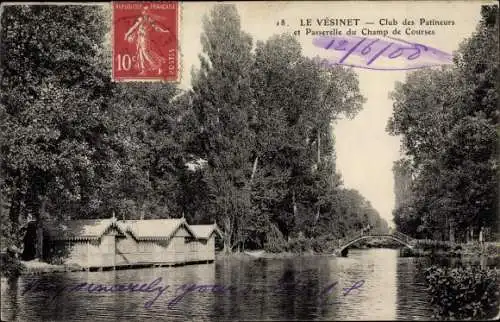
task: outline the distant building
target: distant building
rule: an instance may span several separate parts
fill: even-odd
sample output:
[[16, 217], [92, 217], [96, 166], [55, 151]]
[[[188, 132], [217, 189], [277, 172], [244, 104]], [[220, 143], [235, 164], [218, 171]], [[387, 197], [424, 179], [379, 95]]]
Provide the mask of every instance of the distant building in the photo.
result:
[[200, 158], [196, 160], [188, 162], [185, 164], [189, 171], [197, 171], [202, 169], [206, 167], [208, 163], [208, 161]]

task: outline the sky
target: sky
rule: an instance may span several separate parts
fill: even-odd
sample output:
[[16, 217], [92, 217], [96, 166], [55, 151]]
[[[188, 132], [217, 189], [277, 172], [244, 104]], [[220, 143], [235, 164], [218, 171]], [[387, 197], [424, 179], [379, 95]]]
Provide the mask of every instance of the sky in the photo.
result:
[[[359, 18], [361, 26], [355, 27], [359, 31], [365, 27], [380, 29], [379, 19], [396, 19], [400, 25], [405, 18], [417, 20], [421, 19], [452, 20], [456, 23], [452, 26], [423, 26], [424, 29], [433, 29], [436, 35], [418, 36], [398, 36], [407, 41], [413, 41], [428, 45], [448, 53], [453, 53], [464, 39], [471, 35], [480, 18], [480, 5], [493, 2], [469, 1], [420, 1], [416, 2], [404, 1], [385, 2], [379, 1], [364, 2], [358, 1], [354, 2], [344, 1], [320, 2], [297, 1], [293, 2], [235, 2], [241, 18], [242, 29], [253, 37], [254, 43], [258, 40], [266, 40], [274, 34], [291, 33], [300, 28], [300, 19], [345, 18]], [[362, 95], [367, 99], [363, 109], [353, 120], [340, 120], [333, 126], [336, 139], [337, 171], [341, 173], [345, 187], [358, 190], [391, 226], [395, 198], [393, 189], [394, 185], [392, 170], [393, 162], [400, 158], [400, 138], [391, 136], [385, 130], [387, 122], [392, 114], [392, 102], [389, 98], [389, 93], [393, 90], [396, 81], [404, 81], [406, 72], [402, 71], [380, 71], [355, 69], [359, 77], [359, 84]], [[198, 55], [201, 51], [200, 38], [202, 30], [201, 22], [203, 15], [207, 14], [214, 3], [208, 2], [187, 2], [182, 4], [180, 32], [181, 70], [182, 74], [181, 87], [189, 88], [191, 67], [199, 68]], [[306, 36], [303, 32], [298, 38], [303, 48], [303, 54], [307, 56], [325, 55], [324, 50], [316, 47], [312, 43], [313, 36]], [[314, 29], [328, 30], [336, 27], [323, 27], [313, 26]], [[286, 20], [286, 26], [276, 26], [277, 21]], [[365, 25], [365, 22], [375, 21], [375, 25]], [[343, 30], [349, 27], [337, 27]]]

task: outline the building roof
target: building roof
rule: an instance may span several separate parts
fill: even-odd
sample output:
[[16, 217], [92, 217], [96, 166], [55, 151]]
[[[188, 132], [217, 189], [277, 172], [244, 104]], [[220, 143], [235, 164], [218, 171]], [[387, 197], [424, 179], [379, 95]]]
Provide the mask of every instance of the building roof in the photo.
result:
[[201, 239], [209, 239], [213, 233], [214, 233], [218, 234], [221, 238], [223, 237], [221, 232], [215, 223], [210, 225], [190, 225], [190, 227], [197, 237]]
[[193, 238], [202, 239], [209, 239], [214, 233], [219, 235], [222, 239], [222, 234], [216, 224], [208, 225], [188, 225], [184, 218], [176, 219], [159, 219], [137, 220], [116, 220], [114, 217], [109, 219], [100, 219], [72, 220], [55, 227], [47, 226], [46, 228], [51, 239], [56, 240], [95, 240], [100, 238], [110, 230], [114, 228], [121, 234], [130, 233], [136, 240], [148, 240], [169, 239], [183, 226]]
[[195, 233], [191, 229], [184, 218], [179, 219], [159, 219], [137, 220], [120, 220], [118, 223], [124, 231], [131, 233], [133, 237], [139, 240], [145, 240], [168, 239], [172, 237], [177, 232], [179, 228], [184, 227], [193, 237], [197, 237]]
[[86, 240], [99, 239], [112, 228], [115, 228], [118, 232], [123, 234], [124, 232], [117, 224], [116, 219], [113, 218], [109, 219], [98, 219], [76, 220], [72, 220], [54, 227], [47, 227], [47, 230], [51, 239], [58, 240]]

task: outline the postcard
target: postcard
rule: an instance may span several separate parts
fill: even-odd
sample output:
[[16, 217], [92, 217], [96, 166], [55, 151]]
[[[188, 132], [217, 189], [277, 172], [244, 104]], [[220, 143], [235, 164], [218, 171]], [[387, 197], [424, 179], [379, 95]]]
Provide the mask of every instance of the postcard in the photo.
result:
[[1, 321], [177, 321], [498, 320], [500, 308], [499, 270], [500, 248], [498, 205], [498, 116], [499, 10], [497, 1], [284, 1], [236, 2], [118, 1], [110, 2], [5, 2], [0, 5], [0, 194]]

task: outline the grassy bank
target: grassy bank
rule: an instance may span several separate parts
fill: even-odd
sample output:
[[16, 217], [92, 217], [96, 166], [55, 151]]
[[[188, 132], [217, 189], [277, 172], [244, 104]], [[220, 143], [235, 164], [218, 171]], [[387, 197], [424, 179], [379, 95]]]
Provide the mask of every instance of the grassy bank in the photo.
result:
[[216, 259], [232, 258], [244, 260], [252, 260], [261, 258], [262, 259], [280, 259], [293, 258], [299, 256], [306, 257], [311, 256], [309, 257], [326, 256], [332, 256], [332, 254], [309, 252], [296, 253], [290, 252], [273, 253], [264, 251], [242, 251], [244, 252], [222, 253], [224, 252], [216, 253]]
[[17, 276], [23, 273], [24, 273], [25, 268], [22, 264], [16, 257], [11, 254], [6, 252], [2, 252], [1, 254], [0, 252], [0, 272], [2, 277], [10, 277]]
[[37, 260], [28, 261], [24, 261], [15, 259], [11, 259], [7, 262], [3, 262], [7, 265], [2, 265], [1, 276], [4, 277], [13, 277], [21, 275], [35, 275], [48, 273], [61, 272], [66, 272], [81, 271], [82, 267], [75, 265], [55, 265], [41, 261]]
[[484, 245], [483, 249], [478, 243], [462, 244], [454, 246], [438, 245], [419, 245], [411, 249], [407, 247], [401, 248], [400, 255], [403, 257], [415, 257], [434, 256], [461, 257], [466, 256], [464, 257], [484, 256], [494, 258], [500, 256], [500, 243], [494, 242], [489, 242]]

